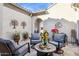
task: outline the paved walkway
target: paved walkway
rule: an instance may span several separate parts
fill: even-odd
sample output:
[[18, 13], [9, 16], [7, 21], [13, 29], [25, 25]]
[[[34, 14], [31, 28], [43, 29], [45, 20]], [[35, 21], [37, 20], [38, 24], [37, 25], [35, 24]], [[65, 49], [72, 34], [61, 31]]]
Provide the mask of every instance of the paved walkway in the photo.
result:
[[[64, 52], [64, 54], [62, 55], [54, 53], [54, 56], [79, 56], [79, 46], [75, 45], [68, 44], [67, 46], [63, 48]], [[38, 54], [36, 53], [38, 52], [33, 49], [30, 50], [32, 51], [24, 56], [38, 56], [35, 54]]]

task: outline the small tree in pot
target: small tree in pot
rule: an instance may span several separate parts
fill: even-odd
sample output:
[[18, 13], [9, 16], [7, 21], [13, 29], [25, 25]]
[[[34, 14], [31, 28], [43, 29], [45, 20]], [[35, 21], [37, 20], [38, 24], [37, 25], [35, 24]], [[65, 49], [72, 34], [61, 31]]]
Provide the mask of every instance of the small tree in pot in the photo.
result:
[[24, 32], [23, 35], [23, 40], [25, 40], [29, 38], [29, 36], [27, 32]]
[[20, 33], [16, 32], [15, 32], [13, 36], [14, 41], [18, 44], [19, 44], [20, 37]]

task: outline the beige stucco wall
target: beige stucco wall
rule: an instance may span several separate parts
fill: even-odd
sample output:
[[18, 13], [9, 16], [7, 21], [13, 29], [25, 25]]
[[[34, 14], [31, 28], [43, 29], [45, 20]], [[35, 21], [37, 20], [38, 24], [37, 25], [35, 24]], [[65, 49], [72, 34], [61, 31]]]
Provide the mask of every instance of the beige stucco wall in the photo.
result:
[[[31, 28], [33, 34], [34, 30], [38, 30], [37, 29], [35, 26], [36, 20], [40, 17], [34, 16], [30, 18], [32, 19], [31, 22], [32, 20], [31, 26], [32, 30]], [[42, 21], [41, 20], [40, 25], [39, 28], [40, 26], [39, 31], [40, 33], [41, 27], [43, 27], [43, 20], [40, 18]]]
[[49, 33], [50, 40], [52, 38], [52, 34], [51, 29], [56, 26], [54, 25], [58, 22], [59, 22], [63, 25], [61, 26], [63, 27], [59, 28], [59, 33], [66, 33], [68, 37], [68, 41], [71, 41], [71, 29], [75, 29], [76, 31], [76, 24], [72, 22], [70, 22], [64, 19], [65, 20], [61, 19], [58, 19], [60, 20], [54, 18], [50, 18], [46, 19], [43, 23], [44, 29], [48, 31]]
[[[26, 31], [29, 33], [30, 36], [31, 30], [31, 26], [30, 22], [31, 24], [31, 20], [30, 16], [25, 15], [19, 12], [13, 10], [4, 6], [3, 9], [3, 33], [6, 38], [6, 33], [8, 37], [8, 33], [15, 31], [15, 30], [19, 32]], [[13, 19], [17, 20], [19, 24], [16, 28], [17, 29], [13, 29], [13, 26], [10, 25], [11, 20], [13, 20]], [[27, 25], [26, 25], [25, 29], [22, 28], [21, 23], [23, 21], [25, 21]]]
[[3, 15], [3, 6], [2, 8], [3, 4], [0, 4], [0, 37], [2, 34], [2, 27]]
[[43, 19], [44, 20], [48, 18], [48, 17], [52, 18], [56, 18], [60, 19], [63, 18], [69, 21], [77, 22], [77, 20], [78, 20], [76, 16], [77, 16], [76, 13], [76, 11], [71, 7], [71, 3], [60, 3], [56, 4], [52, 7], [47, 10], [49, 13], [49, 14], [37, 16]]
[[[44, 26], [48, 26], [46, 27], [49, 28], [50, 30], [51, 26], [50, 28], [48, 27], [52, 25], [56, 22], [58, 21], [55, 20], [54, 22], [53, 19], [51, 23], [50, 20], [47, 18], [59, 19], [63, 18], [68, 21], [65, 22], [64, 20], [62, 21], [60, 21], [64, 24], [64, 28], [60, 29], [60, 33], [62, 30], [62, 32], [66, 32], [70, 37], [70, 29], [75, 28], [76, 30], [76, 24], [77, 18], [76, 17], [76, 13], [73, 8], [71, 8], [70, 4], [66, 4], [65, 2], [65, 4], [61, 3], [59, 4], [57, 4], [52, 7], [46, 11], [50, 12], [49, 13], [49, 14], [38, 16], [31, 17], [29, 16], [14, 10], [4, 6], [1, 4], [0, 5], [0, 14], [1, 12], [0, 16], [1, 20], [0, 18], [0, 23], [3, 23], [1, 24], [0, 25], [0, 29], [1, 27], [0, 32], [2, 32], [3, 36], [1, 37], [7, 38], [11, 38], [11, 34], [15, 31], [12, 27], [11, 25], [10, 27], [10, 22], [12, 19], [16, 19], [19, 23], [19, 26], [17, 26], [16, 31], [18, 31], [22, 33], [24, 31], [30, 32], [29, 33], [30, 36], [31, 32], [32, 32], [36, 29], [34, 25], [35, 24], [35, 20], [38, 18], [40, 18], [44, 21], [45, 20], [47, 20], [47, 22], [50, 22]], [[22, 21], [26, 21], [27, 25], [25, 29], [26, 30], [23, 30], [21, 25], [20, 25]]]
[[[77, 20], [78, 20], [76, 11], [72, 8], [70, 3], [59, 3], [55, 5], [47, 10], [49, 13], [49, 14], [37, 16], [38, 17], [44, 20], [46, 20], [46, 24], [44, 24], [44, 27], [48, 29], [49, 32], [52, 27], [50, 26], [53, 26], [58, 20], [55, 19], [61, 19], [63, 18], [66, 19], [61, 21], [63, 25], [63, 28], [60, 29], [60, 32], [64, 32], [67, 33], [67, 34], [70, 40], [70, 36], [71, 32], [70, 34], [71, 29], [76, 29], [77, 31]], [[47, 18], [52, 18], [52, 20], [51, 20]]]
[[[16, 47], [21, 45], [27, 42], [30, 42], [30, 40], [23, 41], [22, 37], [22, 33], [27, 31], [30, 37], [31, 35], [31, 17], [29, 16], [14, 10], [7, 7], [3, 5], [0, 7], [0, 32], [2, 32], [1, 35], [2, 38], [7, 39], [12, 41]], [[12, 37], [14, 32], [16, 31], [19, 32], [21, 37], [20, 38], [19, 45], [17, 45], [14, 41]], [[13, 20], [13, 19], [17, 20], [19, 24], [18, 25], [15, 30], [14, 28], [13, 30], [13, 26], [10, 25], [11, 20]], [[24, 21], [26, 22], [26, 26], [24, 30], [23, 27], [22, 29], [21, 22]]]

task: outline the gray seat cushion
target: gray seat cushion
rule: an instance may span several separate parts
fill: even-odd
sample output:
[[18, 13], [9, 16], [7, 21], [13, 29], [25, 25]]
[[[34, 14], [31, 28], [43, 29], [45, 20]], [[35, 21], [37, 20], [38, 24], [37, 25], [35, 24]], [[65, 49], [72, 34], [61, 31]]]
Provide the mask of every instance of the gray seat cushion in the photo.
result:
[[59, 33], [61, 34], [55, 34], [54, 37], [53, 41], [59, 42], [63, 43], [65, 39], [65, 34]]
[[[22, 47], [18, 49], [19, 48], [15, 48], [14, 44], [9, 40], [7, 40], [0, 38], [0, 43], [2, 43], [6, 45], [10, 50], [13, 56], [21, 56], [25, 55], [28, 51], [28, 44], [27, 46], [25, 45]], [[20, 51], [21, 49], [22, 51], [23, 52]]]
[[58, 43], [59, 43], [61, 48], [65, 46], [65, 41], [67, 41], [66, 36], [66, 34], [62, 33], [58, 33], [54, 35], [54, 37], [50, 43], [51, 43], [57, 47], [58, 47]]
[[19, 56], [23, 56], [28, 52], [28, 48], [27, 48], [23, 51], [21, 51], [23, 52], [19, 54]]
[[40, 41], [40, 37], [39, 33], [35, 33], [33, 34], [32, 34], [31, 38], [31, 42], [30, 40], [31, 44], [36, 44], [40, 42], [41, 40]]
[[42, 41], [40, 40], [31, 40], [32, 45], [33, 43], [36, 44]]
[[12, 53], [12, 55], [18, 55], [21, 54], [17, 51], [19, 50], [15, 51], [16, 49], [12, 42], [8, 40], [6, 40], [7, 46], [11, 49]]
[[0, 43], [2, 43], [6, 44], [6, 41], [4, 39], [0, 38]]
[[[58, 47], [58, 42], [52, 41], [53, 42], [49, 42], [57, 47]], [[60, 46], [61, 48], [65, 46], [63, 43], [60, 43]]]
[[31, 39], [34, 40], [39, 40], [40, 36], [38, 33], [34, 33], [34, 35], [33, 33]]

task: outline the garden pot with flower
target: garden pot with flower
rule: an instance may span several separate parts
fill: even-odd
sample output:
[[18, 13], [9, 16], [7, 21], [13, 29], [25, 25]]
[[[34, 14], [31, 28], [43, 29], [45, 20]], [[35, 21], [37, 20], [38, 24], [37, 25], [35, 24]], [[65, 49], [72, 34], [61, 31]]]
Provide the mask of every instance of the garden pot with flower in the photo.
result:
[[53, 28], [51, 31], [53, 35], [52, 34], [52, 38], [54, 38], [54, 35], [60, 31], [56, 28]]
[[20, 33], [16, 32], [15, 34], [14, 32], [13, 38], [16, 43], [19, 44], [20, 37]]
[[48, 32], [46, 30], [42, 33], [41, 34], [41, 44], [42, 42], [41, 47], [46, 48], [47, 47], [48, 39]]
[[24, 32], [23, 35], [23, 40], [25, 40], [29, 38], [29, 36], [27, 32]]

